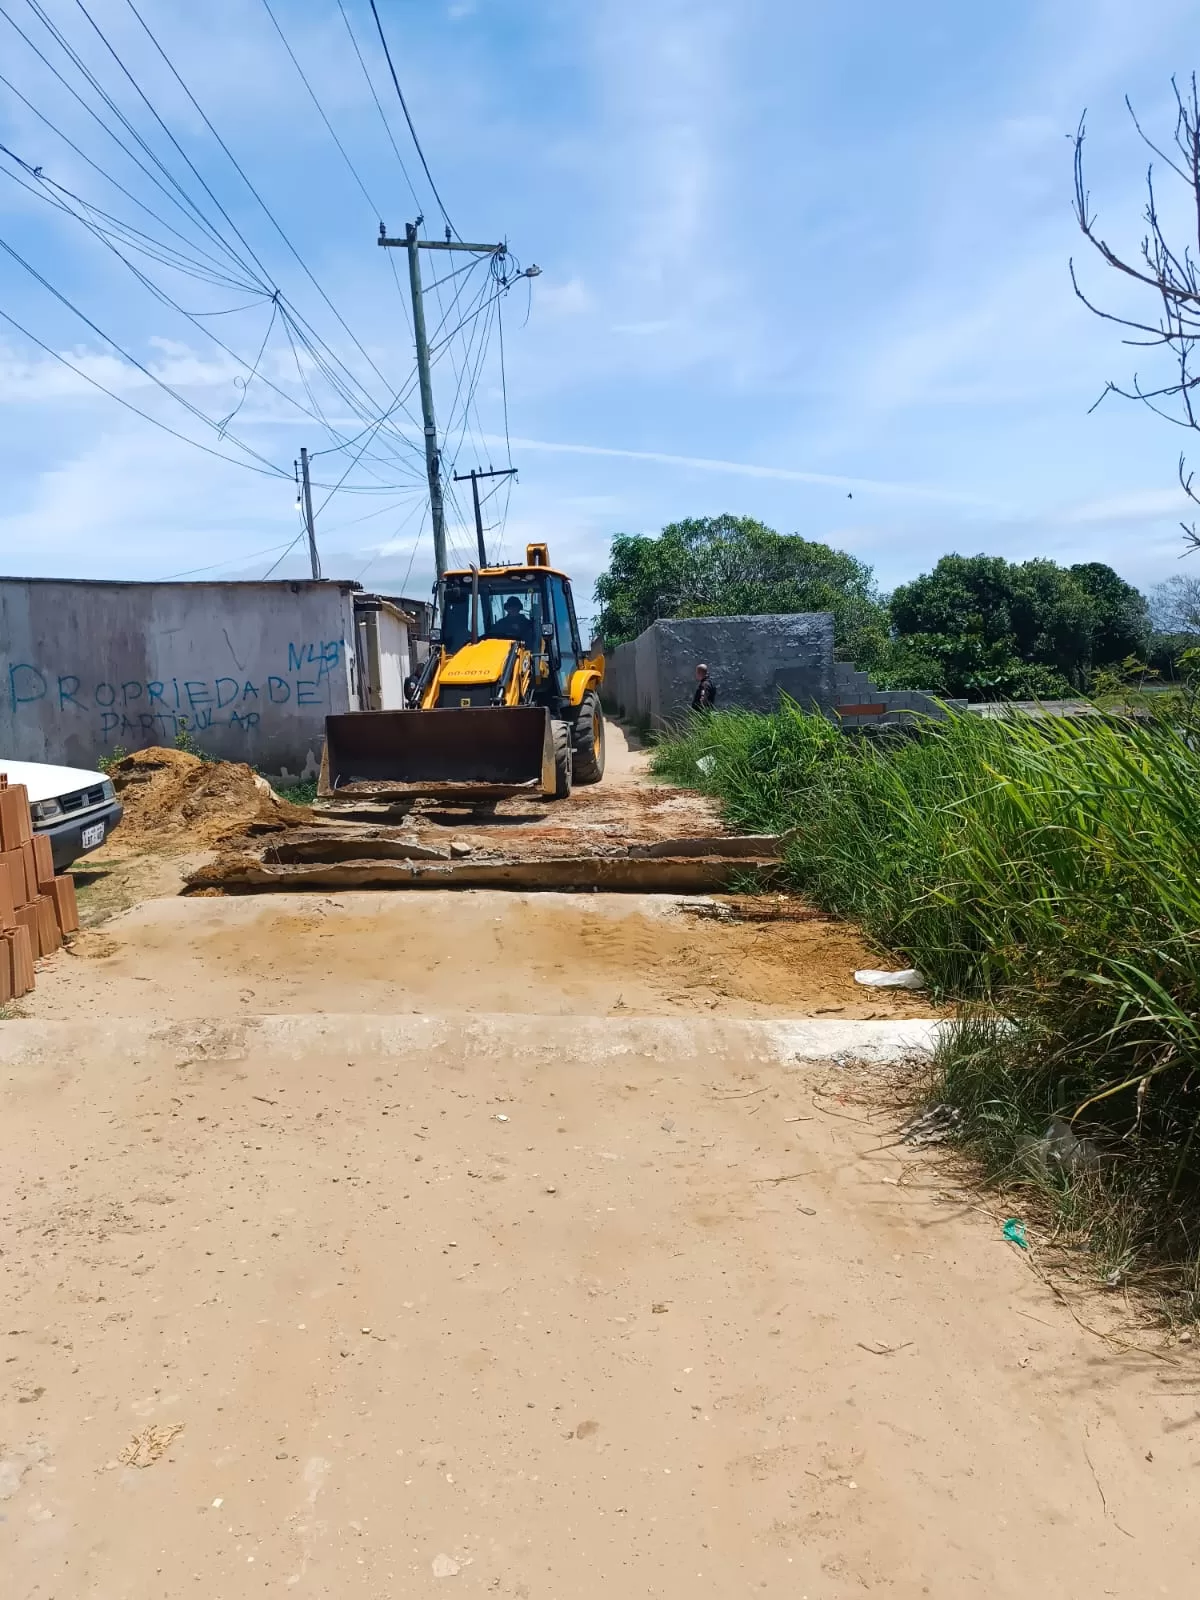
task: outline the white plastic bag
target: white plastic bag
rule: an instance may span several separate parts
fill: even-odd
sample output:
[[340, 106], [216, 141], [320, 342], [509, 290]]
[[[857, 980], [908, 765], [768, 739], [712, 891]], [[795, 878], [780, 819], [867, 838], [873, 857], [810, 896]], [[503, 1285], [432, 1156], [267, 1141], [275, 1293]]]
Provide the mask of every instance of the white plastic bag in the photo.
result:
[[888, 971], [865, 969], [854, 973], [855, 981], [861, 985], [874, 988], [900, 988], [912, 990], [922, 990], [926, 988], [926, 983], [922, 974], [913, 968], [899, 971]]

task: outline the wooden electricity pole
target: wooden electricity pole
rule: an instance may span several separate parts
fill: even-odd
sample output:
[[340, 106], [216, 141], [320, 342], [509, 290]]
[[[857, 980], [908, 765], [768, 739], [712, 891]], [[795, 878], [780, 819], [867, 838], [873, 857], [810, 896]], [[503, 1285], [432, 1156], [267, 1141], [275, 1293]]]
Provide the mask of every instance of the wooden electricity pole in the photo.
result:
[[430, 499], [436, 569], [439, 580], [448, 566], [440, 457], [434, 407], [429, 348], [425, 323], [419, 252], [423, 249], [496, 256], [506, 254], [505, 244], [476, 244], [453, 240], [425, 240], [418, 237], [419, 222], [407, 224], [404, 238], [389, 237], [381, 223], [378, 243], [380, 247], [407, 249], [414, 333], [424, 433], [425, 453]]
[[319, 581], [322, 575], [316, 541], [315, 526], [311, 492], [309, 459], [307, 449], [301, 446], [300, 453], [303, 511], [308, 543], [312, 578]]
[[457, 482], [471, 480], [472, 490], [479, 562], [480, 568], [488, 566], [479, 492], [479, 480], [486, 478], [516, 476], [517, 469], [513, 467], [503, 469], [494, 469], [490, 468], [486, 471], [475, 469], [466, 474], [454, 474], [453, 481]]

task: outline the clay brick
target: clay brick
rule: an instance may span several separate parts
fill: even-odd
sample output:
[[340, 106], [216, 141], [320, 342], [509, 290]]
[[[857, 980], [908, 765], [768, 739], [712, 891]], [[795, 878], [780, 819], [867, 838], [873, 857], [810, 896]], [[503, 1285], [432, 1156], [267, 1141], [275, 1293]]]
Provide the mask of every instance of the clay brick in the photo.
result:
[[54, 901], [57, 920], [62, 934], [77, 932], [80, 927], [74, 881], [70, 874], [53, 878], [50, 891]]
[[35, 903], [39, 894], [37, 867], [32, 838], [21, 846], [20, 851], [23, 861], [25, 877], [25, 903]]
[[27, 929], [21, 925], [2, 934], [3, 952], [7, 957], [11, 978], [13, 998], [19, 998], [33, 989], [35, 976], [33, 950]]
[[62, 936], [57, 919], [54, 900], [50, 894], [41, 894], [37, 900], [39, 952], [41, 956], [47, 956], [62, 948]]
[[21, 850], [0, 852], [0, 864], [7, 868], [14, 907], [27, 903], [25, 866]]
[[34, 832], [32, 840], [36, 869], [38, 892], [47, 892], [55, 876], [52, 845], [48, 836]]
[[0, 931], [16, 926], [15, 917], [15, 903], [12, 892], [11, 874], [7, 864], [0, 860]]
[[8, 785], [6, 778], [0, 773], [0, 845], [5, 850], [16, 849], [32, 839], [32, 823], [26, 786], [21, 784]]
[[38, 904], [36, 902], [18, 907], [15, 912], [18, 929], [24, 930], [28, 939], [32, 960], [36, 960], [40, 954], [39, 915]]
[[13, 957], [9, 940], [4, 936], [0, 936], [0, 1006], [6, 1005], [15, 998], [14, 984]]

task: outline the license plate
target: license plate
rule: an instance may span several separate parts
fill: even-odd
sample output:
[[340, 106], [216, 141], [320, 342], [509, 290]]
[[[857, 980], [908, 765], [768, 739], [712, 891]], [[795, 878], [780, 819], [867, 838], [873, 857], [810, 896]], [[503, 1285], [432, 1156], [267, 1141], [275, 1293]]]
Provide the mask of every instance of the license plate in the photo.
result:
[[105, 823], [99, 823], [82, 830], [81, 839], [81, 846], [83, 850], [89, 850], [102, 844], [105, 837]]

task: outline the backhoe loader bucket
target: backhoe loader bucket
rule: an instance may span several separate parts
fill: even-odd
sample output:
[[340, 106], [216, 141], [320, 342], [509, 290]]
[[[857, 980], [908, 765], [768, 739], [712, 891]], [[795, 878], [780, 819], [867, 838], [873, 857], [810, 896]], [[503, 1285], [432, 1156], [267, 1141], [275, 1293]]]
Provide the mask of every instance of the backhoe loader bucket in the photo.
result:
[[538, 706], [354, 712], [326, 717], [326, 742], [318, 790], [319, 796], [488, 800], [521, 795], [555, 794], [555, 778], [552, 727], [548, 709]]

